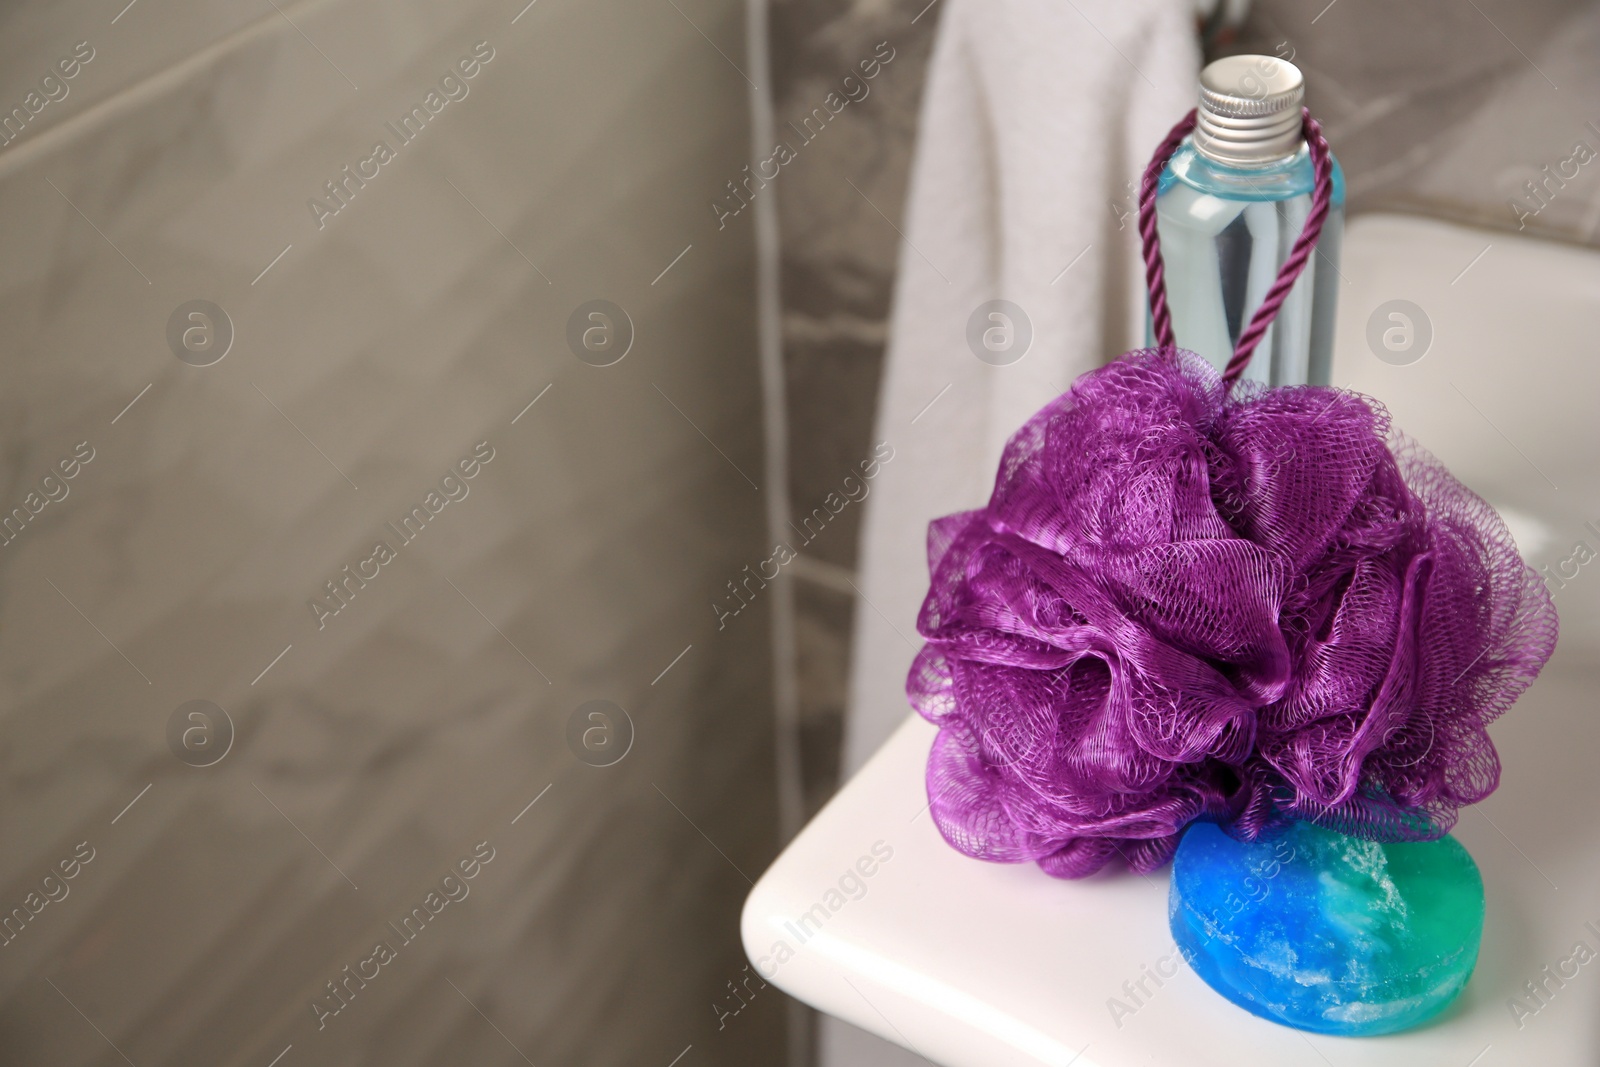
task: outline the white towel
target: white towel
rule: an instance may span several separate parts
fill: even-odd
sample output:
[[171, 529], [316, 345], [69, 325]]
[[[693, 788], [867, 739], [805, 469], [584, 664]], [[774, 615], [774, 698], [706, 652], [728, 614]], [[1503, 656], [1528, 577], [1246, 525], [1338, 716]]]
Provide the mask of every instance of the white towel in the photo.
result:
[[[1199, 60], [1193, 0], [948, 0], [928, 72], [875, 435], [895, 448], [866, 503], [850, 697], [844, 763], [847, 774], [857, 769], [909, 712], [903, 685], [916, 644], [915, 618], [927, 588], [925, 533], [930, 519], [986, 503], [1003, 443], [1024, 421], [1086, 370], [1144, 342], [1144, 289], [1136, 228], [1136, 183], [1155, 145], [1194, 103]], [[980, 304], [997, 297], [1020, 306], [1032, 323], [1032, 346], [1018, 363], [995, 367], [977, 359], [966, 342], [968, 318]]]
[[[875, 439], [895, 448], [866, 503], [844, 770], [853, 773], [909, 713], [903, 690], [916, 645], [915, 619], [927, 588], [925, 533], [930, 519], [986, 503], [1002, 446], [1011, 433], [1085, 370], [1144, 342], [1144, 290], [1137, 236], [1136, 182], [1158, 141], [1194, 102], [1199, 61], [1192, 0], [946, 0], [924, 95]], [[1015, 302], [1032, 321], [1032, 345], [1020, 362], [995, 367], [977, 359], [966, 340], [969, 315], [994, 297]], [[872, 1036], [829, 1018], [824, 1021], [822, 1049], [826, 1067], [889, 1067], [900, 1053]]]

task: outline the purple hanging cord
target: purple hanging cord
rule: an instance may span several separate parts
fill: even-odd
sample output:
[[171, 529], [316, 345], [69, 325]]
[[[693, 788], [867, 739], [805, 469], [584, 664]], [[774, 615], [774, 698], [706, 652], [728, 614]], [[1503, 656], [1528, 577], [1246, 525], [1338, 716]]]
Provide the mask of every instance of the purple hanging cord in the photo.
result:
[[[1331, 203], [1331, 153], [1319, 123], [1303, 108], [1303, 127], [1313, 163], [1315, 179], [1311, 208], [1303, 229], [1270, 290], [1240, 338], [1221, 378], [1225, 388], [1231, 387], [1249, 363], [1259, 341], [1272, 322], [1315, 249]], [[1192, 110], [1168, 133], [1145, 170], [1140, 189], [1139, 220], [1155, 338], [1159, 348], [1176, 348], [1176, 344], [1167, 297], [1156, 220], [1155, 200], [1159, 178], [1175, 150], [1196, 125], [1196, 111]]]

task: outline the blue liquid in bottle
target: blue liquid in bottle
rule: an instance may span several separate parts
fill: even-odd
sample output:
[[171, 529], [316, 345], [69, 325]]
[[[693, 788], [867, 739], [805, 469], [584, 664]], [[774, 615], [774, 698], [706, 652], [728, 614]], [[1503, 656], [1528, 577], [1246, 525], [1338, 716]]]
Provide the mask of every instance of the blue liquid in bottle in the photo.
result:
[[[1315, 174], [1310, 154], [1299, 131], [1303, 84], [1298, 70], [1282, 60], [1261, 56], [1237, 56], [1215, 62], [1203, 71], [1199, 127], [1175, 152], [1158, 183], [1157, 219], [1176, 342], [1223, 368], [1291, 251], [1311, 208]], [[1272, 385], [1329, 384], [1339, 274], [1338, 263], [1344, 216], [1344, 178], [1337, 160], [1332, 161], [1331, 206], [1315, 251], [1258, 347], [1243, 377]]]

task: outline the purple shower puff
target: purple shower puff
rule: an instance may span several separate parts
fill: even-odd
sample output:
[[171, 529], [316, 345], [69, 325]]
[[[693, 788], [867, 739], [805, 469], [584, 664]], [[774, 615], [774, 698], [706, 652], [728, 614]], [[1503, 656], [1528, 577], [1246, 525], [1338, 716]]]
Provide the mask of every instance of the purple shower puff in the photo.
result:
[[1554, 649], [1558, 624], [1547, 590], [1522, 559], [1499, 516], [1420, 448], [1392, 435], [1386, 410], [1369, 398], [1327, 387], [1264, 388], [1243, 382], [1227, 396], [1213, 367], [1189, 352], [1139, 350], [1086, 375], [1022, 426], [1006, 446], [988, 507], [935, 520], [928, 533], [931, 586], [917, 624], [926, 641], [907, 679], [912, 706], [940, 728], [926, 771], [932, 814], [948, 842], [970, 856], [1000, 862], [1034, 861], [1056, 877], [1088, 876], [1119, 854], [1135, 871], [1148, 872], [1169, 860], [1186, 823], [1206, 817], [1246, 840], [1297, 818], [1383, 842], [1437, 838], [1454, 824], [1460, 806], [1481, 800], [1497, 786], [1500, 763], [1485, 728], [1531, 683]]

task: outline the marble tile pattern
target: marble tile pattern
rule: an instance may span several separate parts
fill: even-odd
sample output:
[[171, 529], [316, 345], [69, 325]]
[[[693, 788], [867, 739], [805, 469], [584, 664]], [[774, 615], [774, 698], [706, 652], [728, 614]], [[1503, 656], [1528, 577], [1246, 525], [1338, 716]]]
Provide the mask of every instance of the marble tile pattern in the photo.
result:
[[[885, 0], [775, 0], [770, 6], [775, 126], [796, 157], [763, 192], [776, 196], [780, 224], [782, 324], [790, 449], [789, 504], [797, 524], [814, 514], [871, 452], [873, 419], [901, 228], [901, 218], [924, 72], [939, 17], [938, 5]], [[843, 714], [856, 553], [862, 506], [852, 501], [826, 523], [802, 527], [809, 540], [799, 548], [809, 565], [796, 570], [804, 773], [809, 810], [814, 811], [837, 785], [839, 732]], [[863, 61], [876, 75], [864, 78]]]
[[[728, 0], [416, 3], [25, 0], [0, 12], [0, 94], [15, 107], [83, 40], [95, 54], [0, 150], [0, 352], [0, 681], [0, 1060], [6, 1063], [223, 1065], [670, 1064], [780, 1063], [785, 1042], [782, 998], [745, 983], [736, 918], [749, 881], [776, 851], [769, 632], [759, 611], [717, 629], [710, 602], [766, 544], [750, 227], [719, 232], [705, 205], [749, 157], [742, 4]], [[636, 337], [620, 363], [587, 366], [568, 348], [568, 316], [596, 297], [626, 309]], [[620, 704], [635, 727], [626, 757], [607, 768], [581, 763], [568, 741], [572, 713], [593, 698]], [[231, 744], [211, 766], [189, 766], [171, 746], [173, 712], [193, 699], [220, 705], [234, 726]], [[179, 360], [168, 322], [191, 299], [221, 306], [233, 336], [221, 361]], [[389, 127], [424, 106], [411, 138]], [[225, 735], [214, 716], [191, 746]]]
[[1588, 0], [1479, 0], [1470, 4], [1431, 0], [1397, 5], [1375, 0], [1342, 0], [1326, 7], [1287, 0], [1257, 0], [1238, 39], [1222, 50], [1291, 56], [1306, 71], [1309, 105], [1322, 121], [1347, 173], [1350, 211], [1397, 210], [1588, 245], [1600, 244], [1600, 122], [1600, 70], [1593, 61], [1600, 46], [1600, 6]]

